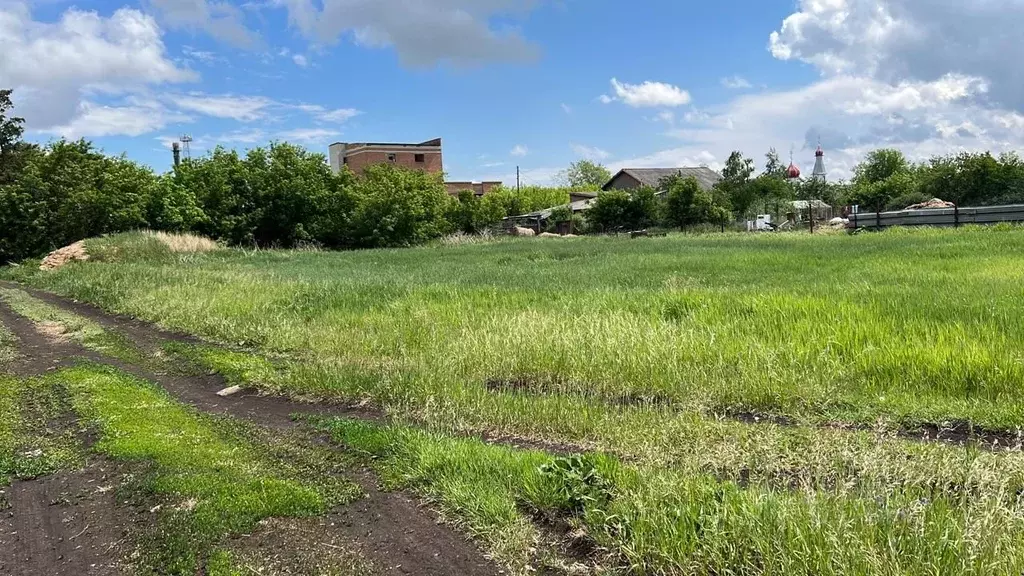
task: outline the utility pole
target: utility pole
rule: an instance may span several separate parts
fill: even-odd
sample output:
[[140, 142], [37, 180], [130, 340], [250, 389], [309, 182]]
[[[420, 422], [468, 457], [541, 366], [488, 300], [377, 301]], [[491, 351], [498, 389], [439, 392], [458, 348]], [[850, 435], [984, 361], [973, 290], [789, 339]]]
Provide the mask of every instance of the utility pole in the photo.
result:
[[521, 190], [520, 181], [520, 168], [517, 164], [516, 170], [517, 168], [517, 173], [516, 177], [517, 181], [517, 195], [519, 194]]

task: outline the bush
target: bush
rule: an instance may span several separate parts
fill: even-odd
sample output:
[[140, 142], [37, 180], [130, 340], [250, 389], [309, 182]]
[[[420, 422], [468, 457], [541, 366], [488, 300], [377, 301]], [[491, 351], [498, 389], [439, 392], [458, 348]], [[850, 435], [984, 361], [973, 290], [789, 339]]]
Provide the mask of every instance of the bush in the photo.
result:
[[588, 212], [587, 217], [590, 224], [595, 231], [604, 232], [610, 232], [620, 230], [634, 230], [648, 227], [655, 224], [659, 219], [661, 211], [661, 207], [653, 189], [645, 187], [634, 190], [630, 193], [622, 190], [612, 190], [599, 193], [597, 198]]
[[454, 231], [454, 227], [446, 217], [451, 213], [454, 199], [449, 196], [440, 176], [417, 171], [403, 169], [389, 164], [380, 164], [366, 169], [363, 175], [354, 181], [354, 195], [358, 203], [352, 218], [353, 237], [356, 245], [362, 247], [385, 247], [408, 246], [425, 242], [437, 238]]

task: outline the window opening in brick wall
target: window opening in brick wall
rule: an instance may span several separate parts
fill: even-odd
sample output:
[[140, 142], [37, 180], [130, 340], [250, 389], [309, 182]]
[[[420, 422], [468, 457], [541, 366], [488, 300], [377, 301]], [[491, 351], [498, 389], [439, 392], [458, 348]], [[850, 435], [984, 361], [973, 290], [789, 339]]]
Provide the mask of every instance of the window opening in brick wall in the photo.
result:
[[415, 154], [415, 162], [418, 163], [424, 163], [425, 161], [425, 154]]
[[387, 155], [387, 158], [388, 162], [392, 162], [393, 163], [397, 161], [397, 155], [395, 154], [391, 153]]

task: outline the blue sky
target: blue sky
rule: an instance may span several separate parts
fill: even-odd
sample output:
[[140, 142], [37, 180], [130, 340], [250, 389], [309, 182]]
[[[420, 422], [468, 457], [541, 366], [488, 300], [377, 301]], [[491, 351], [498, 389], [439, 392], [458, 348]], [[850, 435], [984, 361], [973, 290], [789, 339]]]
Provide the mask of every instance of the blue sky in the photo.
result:
[[831, 176], [844, 179], [867, 150], [881, 145], [899, 147], [914, 159], [961, 150], [1019, 150], [1024, 139], [1024, 82], [1012, 63], [1022, 48], [1016, 39], [1024, 19], [1024, 0], [990, 0], [966, 5], [956, 0], [735, 0], [713, 3], [671, 1], [553, 0], [163, 0], [125, 1], [0, 0], [0, 87], [14, 87], [18, 111], [28, 119], [30, 139], [42, 141], [61, 136], [90, 138], [110, 153], [124, 153], [163, 171], [170, 166], [169, 143], [182, 133], [193, 134], [195, 154], [216, 145], [245, 148], [283, 138], [323, 152], [331, 141], [417, 141], [443, 137], [446, 170], [453, 180], [513, 179], [518, 164], [527, 183], [546, 184], [569, 162], [585, 156], [613, 167], [707, 165], [718, 169], [731, 150], [740, 149], [760, 163], [770, 145], [809, 170], [818, 139], [825, 145]]

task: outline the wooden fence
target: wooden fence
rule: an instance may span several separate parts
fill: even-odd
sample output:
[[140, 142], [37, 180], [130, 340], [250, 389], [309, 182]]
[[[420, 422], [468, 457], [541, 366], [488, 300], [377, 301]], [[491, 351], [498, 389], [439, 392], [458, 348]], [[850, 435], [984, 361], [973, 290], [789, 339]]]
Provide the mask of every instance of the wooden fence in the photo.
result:
[[884, 212], [862, 212], [849, 215], [848, 228], [855, 229], [861, 228], [878, 229], [896, 226], [915, 226], [919, 225], [938, 226], [959, 226], [965, 224], [992, 224], [1002, 222], [1024, 222], [1024, 205], [1005, 205], [1001, 206], [925, 209]]

